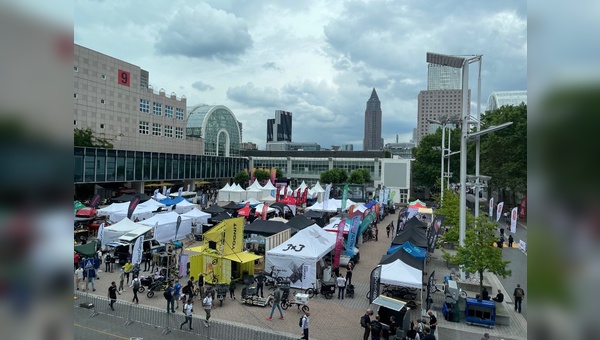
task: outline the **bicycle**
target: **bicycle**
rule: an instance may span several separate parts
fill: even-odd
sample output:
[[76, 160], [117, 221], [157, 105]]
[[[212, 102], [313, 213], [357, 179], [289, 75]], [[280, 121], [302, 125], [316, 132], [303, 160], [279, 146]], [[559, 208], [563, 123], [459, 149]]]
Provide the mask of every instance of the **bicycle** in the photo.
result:
[[[270, 272], [268, 273], [265, 272], [264, 275], [272, 279], [276, 282], [279, 283], [287, 279], [287, 277], [278, 276], [280, 275], [278, 274], [284, 270], [279, 269], [275, 269], [275, 266], [271, 266], [270, 268]], [[274, 273], [275, 271], [275, 275]]]
[[312, 288], [310, 288], [306, 289], [305, 294], [308, 294], [309, 298], [312, 298], [319, 294], [319, 293], [325, 296], [326, 299], [331, 299], [335, 293], [335, 289], [336, 285], [334, 284], [329, 285], [325, 284], [321, 282], [320, 281], [321, 285], [320, 289], [317, 289], [316, 284], [311, 282]]
[[[387, 284], [383, 284], [383, 289], [381, 290], [380, 295], [384, 295], [390, 297], [396, 298], [400, 298], [406, 300], [414, 300], [416, 297], [416, 293], [414, 293], [418, 288], [409, 287], [397, 287]], [[367, 299], [370, 299], [371, 291], [369, 290], [366, 295]]]
[[202, 274], [204, 275], [205, 282], [209, 283], [216, 284], [218, 283], [218, 279], [214, 273], [214, 271], [210, 271], [212, 272]]

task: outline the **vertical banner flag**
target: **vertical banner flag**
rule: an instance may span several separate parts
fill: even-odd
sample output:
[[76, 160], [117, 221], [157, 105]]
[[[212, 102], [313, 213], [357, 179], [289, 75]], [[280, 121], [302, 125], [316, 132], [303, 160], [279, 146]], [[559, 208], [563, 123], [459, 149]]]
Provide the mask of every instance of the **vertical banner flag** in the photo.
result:
[[179, 276], [181, 276], [182, 277], [187, 275], [187, 266], [189, 262], [189, 254], [186, 254], [182, 253], [179, 258], [179, 265], [180, 263], [179, 270]]
[[273, 166], [273, 168], [271, 168], [271, 178], [270, 178], [273, 185], [275, 184], [276, 176], [276, 170]]
[[269, 207], [268, 203], [264, 203], [262, 211], [262, 220], [267, 220], [268, 207]]
[[336, 240], [334, 251], [333, 268], [339, 268], [340, 261], [340, 257], [343, 249], [343, 236], [346, 223], [346, 219], [344, 217], [341, 222], [338, 225], [337, 235]]
[[154, 193], [153, 194], [153, 199], [157, 201], [158, 201], [158, 197], [159, 189], [155, 189]]
[[191, 184], [188, 184], [187, 187], [187, 192], [190, 192], [191, 186]]
[[361, 215], [357, 215], [352, 218], [352, 220], [351, 227], [348, 236], [347, 246], [346, 251], [346, 255], [350, 257], [354, 257], [354, 250], [358, 231], [361, 220]]
[[517, 224], [518, 212], [518, 207], [516, 207], [512, 209], [511, 214], [511, 218], [510, 223], [511, 233], [516, 233]]
[[139, 195], [135, 195], [130, 202], [128, 209], [127, 216], [127, 218], [131, 220], [133, 213], [135, 210], [138, 204], [140, 203], [141, 199]]
[[97, 209], [100, 201], [100, 196], [101, 195], [97, 194], [93, 196], [90, 202], [90, 207]]
[[98, 232], [97, 237], [101, 245], [103, 244], [105, 223], [101, 223], [98, 229]]
[[362, 235], [366, 230], [367, 228], [372, 222], [375, 218], [376, 214], [372, 211], [368, 213], [364, 219], [360, 224], [358, 232], [358, 236]]
[[162, 188], [162, 192], [163, 196], [167, 196], [167, 193], [166, 195], [167, 190], [166, 186], [163, 186]]
[[306, 188], [305, 189], [303, 193], [302, 198], [301, 200], [304, 205], [307, 201], [308, 191], [309, 190], [308, 187]]
[[180, 187], [178, 190], [178, 196], [181, 197], [182, 196], [183, 188], [184, 187]]
[[494, 200], [492, 196], [489, 201], [489, 214], [488, 214], [490, 218], [493, 218], [494, 215], [493, 210], [494, 212]]
[[502, 214], [504, 202], [499, 202], [497, 206], [497, 211], [496, 222], [498, 222]]
[[425, 309], [429, 310], [433, 301], [431, 297], [431, 293], [434, 285], [434, 277], [435, 271], [433, 271], [430, 276], [428, 280], [427, 289], [426, 306], [428, 307]]
[[143, 250], [144, 235], [140, 235], [136, 240], [134, 246], [131, 260], [132, 264], [137, 264], [141, 263]]
[[371, 304], [380, 294], [380, 281], [382, 265], [378, 265], [371, 273], [370, 278], [370, 287], [369, 304]]
[[178, 240], [177, 235], [178, 237], [178, 231], [179, 231], [182, 220], [181, 216], [178, 216], [177, 219], [175, 230], [175, 235], [174, 240]]
[[326, 210], [328, 209], [328, 202], [330, 197], [331, 187], [331, 183], [326, 185], [326, 189], [323, 202], [323, 209]]
[[344, 187], [342, 196], [341, 209], [342, 213], [344, 211], [346, 207], [346, 203], [348, 196], [348, 185], [347, 183]]
[[527, 199], [526, 197], [522, 199], [521, 200], [519, 210], [519, 218], [525, 218], [526, 216], [526, 211]]
[[437, 215], [434, 221], [433, 222], [433, 228], [429, 228], [428, 241], [428, 252], [433, 253], [435, 249], [435, 247], [439, 233], [439, 229], [441, 229], [441, 226], [445, 217], [444, 215]]
[[288, 189], [288, 185], [286, 184], [283, 188], [283, 198], [286, 198], [287, 197]]
[[256, 169], [257, 168], [252, 168], [250, 174], [250, 181], [251, 185], [253, 183], [255, 178], [254, 176]]
[[170, 196], [170, 192], [171, 188], [169, 188], [166, 190], [165, 197], [166, 195], [168, 199]]

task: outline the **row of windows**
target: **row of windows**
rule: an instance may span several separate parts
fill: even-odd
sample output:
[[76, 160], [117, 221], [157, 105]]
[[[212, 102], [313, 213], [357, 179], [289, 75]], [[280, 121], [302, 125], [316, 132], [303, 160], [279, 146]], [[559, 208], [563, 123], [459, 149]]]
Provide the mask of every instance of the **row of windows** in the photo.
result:
[[[139, 121], [139, 133], [145, 135], [150, 135], [150, 123], [145, 121]], [[152, 123], [152, 135], [157, 136], [163, 136], [162, 124], [156, 123]], [[171, 138], [173, 137], [173, 126], [165, 125], [164, 130], [164, 136]], [[175, 139], [183, 139], [183, 127], [175, 127]]]
[[[145, 113], [149, 113], [150, 105], [150, 101], [146, 99], [140, 99], [140, 106], [139, 111]], [[157, 116], [162, 116], [162, 103], [157, 102], [153, 102], [153, 114]], [[178, 120], [184, 120], [184, 112], [182, 108], [175, 108], [175, 118]], [[169, 118], [173, 118], [173, 106], [165, 105], [165, 117]]]

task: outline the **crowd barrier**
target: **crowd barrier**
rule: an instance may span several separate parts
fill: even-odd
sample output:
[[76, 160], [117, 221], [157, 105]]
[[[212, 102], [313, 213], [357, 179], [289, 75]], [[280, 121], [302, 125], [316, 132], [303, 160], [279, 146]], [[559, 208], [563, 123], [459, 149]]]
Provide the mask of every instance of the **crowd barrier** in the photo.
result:
[[164, 335], [174, 332], [185, 332], [194, 334], [207, 339], [237, 339], [260, 340], [288, 340], [298, 338], [289, 335], [262, 329], [249, 325], [244, 325], [210, 319], [210, 327], [204, 327], [204, 312], [199, 316], [194, 315], [192, 323], [193, 330], [188, 330], [189, 325], [184, 325], [184, 330], [179, 330], [179, 326], [185, 319], [183, 312], [173, 313], [167, 313], [165, 309], [161, 309], [154, 307], [137, 304], [117, 299], [113, 306], [115, 310], [111, 310], [109, 305], [110, 301], [108, 298], [83, 292], [75, 292], [75, 304], [76, 312], [81, 312], [81, 310], [88, 310], [90, 318], [100, 314], [107, 315], [119, 318], [123, 320], [124, 325], [130, 325], [136, 322], [153, 326]]

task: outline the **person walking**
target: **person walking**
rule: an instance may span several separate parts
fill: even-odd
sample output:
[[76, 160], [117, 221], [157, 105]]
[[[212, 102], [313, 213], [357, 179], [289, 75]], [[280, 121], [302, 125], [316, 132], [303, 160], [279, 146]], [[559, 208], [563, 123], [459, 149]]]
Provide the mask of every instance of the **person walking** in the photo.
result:
[[[194, 284], [194, 278], [193, 276], [188, 280], [187, 285], [187, 289], [189, 297], [187, 298], [191, 299], [195, 296], [194, 289], [195, 289]], [[201, 288], [201, 280], [199, 280], [200, 292], [200, 294], [201, 294], [202, 289]], [[202, 298], [202, 295], [199, 297]]]
[[87, 259], [84, 261], [85, 271], [84, 273], [86, 277], [85, 289], [87, 292], [88, 288], [88, 286], [91, 282], [92, 290], [96, 291], [94, 282], [96, 274], [93, 263], [94, 263], [93, 259]]
[[310, 322], [309, 315], [310, 317], [310, 312], [306, 311], [304, 316], [302, 318], [301, 328], [302, 332], [302, 337], [299, 339], [308, 340], [309, 338], [309, 332]]
[[346, 279], [340, 274], [339, 274], [336, 280], [337, 281], [338, 293], [338, 298], [339, 300], [341, 295], [341, 299], [344, 299], [345, 290], [346, 286]]
[[120, 272], [119, 277], [120, 281], [118, 289], [120, 291], [125, 291], [124, 289], [124, 285], [125, 275], [123, 267], [120, 270]]
[[517, 311], [521, 314], [521, 310], [522, 302], [525, 296], [525, 292], [524, 291], [521, 287], [520, 284], [517, 284], [517, 286], [514, 291], [513, 295], [515, 299], [515, 311]]
[[175, 313], [174, 306], [174, 291], [173, 284], [174, 283], [170, 282], [163, 295], [164, 295], [165, 299], [167, 302], [167, 313], [172, 312], [170, 313]]
[[213, 306], [213, 303], [212, 292], [208, 292], [207, 291], [206, 296], [203, 300], [203, 307], [206, 313], [205, 326], [205, 327], [209, 327], [210, 326], [209, 321], [211, 314], [211, 310]]
[[260, 295], [262, 299], [263, 297], [263, 287], [265, 280], [266, 282], [266, 276], [263, 274], [265, 273], [261, 271], [260, 275], [258, 275], [255, 279], [255, 280], [257, 284], [257, 295], [260, 291]]
[[113, 306], [117, 299], [117, 294], [121, 295], [121, 293], [119, 293], [117, 289], [116, 282], [112, 280], [111, 284], [108, 289], [108, 296], [110, 300], [109, 307], [110, 305], [111, 310], [115, 311], [114, 310], [114, 306]]
[[236, 284], [232, 277], [229, 286], [230, 299], [235, 299], [235, 294]]
[[346, 281], [347, 285], [353, 284], [352, 283], [353, 265], [353, 262], [351, 261], [349, 261], [347, 266], [346, 277]]
[[371, 340], [380, 340], [383, 329], [383, 327], [380, 321], [380, 316], [378, 315], [377, 314], [375, 320], [371, 321]]
[[139, 278], [138, 277], [134, 275], [130, 285], [129, 286], [133, 291], [133, 297], [132, 302], [136, 302], [134, 303], [137, 304], [139, 303], [138, 295], [137, 295], [141, 286], [141, 282]]
[[389, 223], [386, 227], [386, 230], [387, 238], [389, 238], [391, 230], [391, 227]]
[[[435, 331], [437, 327], [437, 319], [433, 312], [434, 311], [429, 310], [428, 313], [429, 318], [430, 316], [430, 322], [429, 326], [430, 328], [431, 334], [435, 334]], [[488, 301], [489, 299], [489, 294], [487, 299]]]
[[509, 235], [508, 240], [508, 248], [512, 248], [513, 246], [514, 239], [512, 235]]
[[181, 297], [181, 289], [182, 285], [179, 283], [179, 279], [176, 279], [173, 287], [174, 289], [174, 294], [173, 296], [176, 303], [176, 309], [180, 308], [179, 307], [179, 301]]
[[268, 321], [272, 320], [272, 318], [275, 308], [277, 307], [280, 313], [280, 319], [282, 320], [284, 319], [282, 310], [281, 305], [281, 300], [282, 292], [277, 283], [275, 283], [275, 289], [273, 293], [274, 298], [273, 303], [271, 310], [270, 315], [267, 319]]
[[79, 266], [75, 271], [75, 278], [76, 290], [78, 290], [80, 289], [80, 285], [83, 284], [84, 280], [84, 271], [82, 266], [80, 264]]
[[371, 309], [367, 309], [365, 313], [361, 318], [361, 325], [364, 329], [363, 340], [368, 340], [370, 333], [371, 321], [370, 317], [373, 313]]
[[193, 330], [192, 325], [193, 305], [193, 299], [188, 299], [183, 308], [183, 310], [185, 317], [185, 321], [179, 325], [181, 330], [184, 325], [189, 323], [189, 330]]
[[105, 266], [105, 272], [107, 273], [111, 272], [111, 261], [112, 261], [110, 253], [107, 251], [104, 255], [103, 262], [104, 260]]

